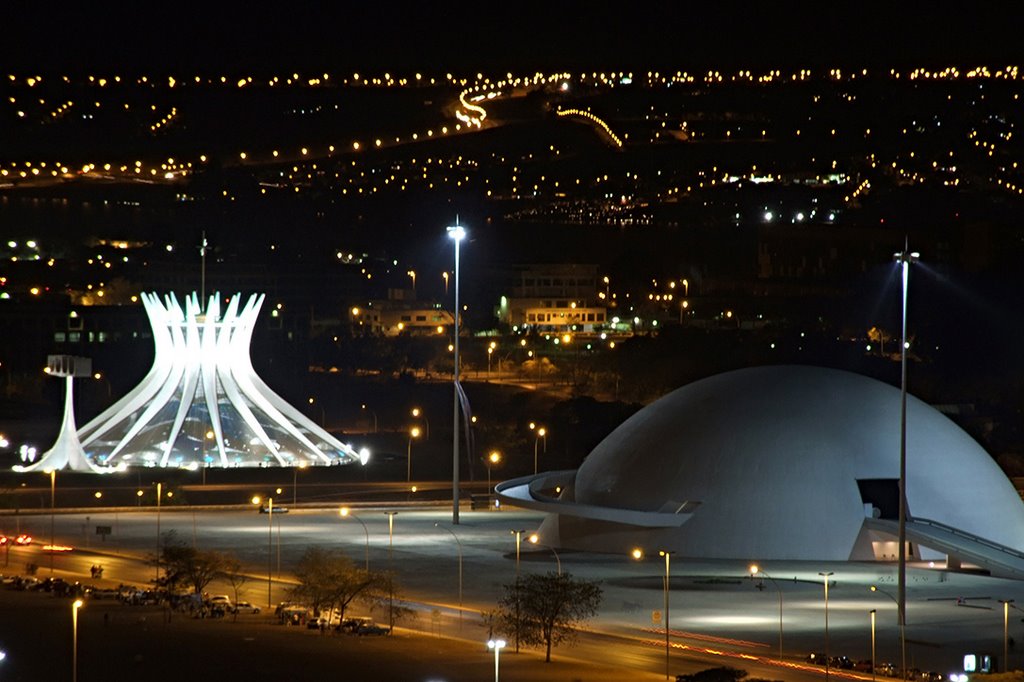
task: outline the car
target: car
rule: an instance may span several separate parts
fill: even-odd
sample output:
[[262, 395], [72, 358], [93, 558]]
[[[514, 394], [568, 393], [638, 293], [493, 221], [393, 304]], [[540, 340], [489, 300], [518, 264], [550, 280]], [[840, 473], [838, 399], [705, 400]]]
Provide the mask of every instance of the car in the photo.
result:
[[345, 623], [341, 626], [342, 630], [359, 636], [366, 636], [385, 635], [390, 633], [389, 628], [375, 623], [371, 618], [364, 617], [358, 618], [346, 619]]
[[267, 505], [261, 505], [259, 508], [259, 513], [264, 514], [270, 513], [279, 514], [288, 513], [288, 508], [286, 507], [274, 505], [272, 509]]
[[223, 606], [227, 607], [230, 611], [233, 607], [229, 596], [225, 595], [216, 595], [209, 598], [208, 602], [212, 606], [216, 605]]
[[259, 614], [261, 610], [260, 607], [255, 606], [246, 601], [240, 601], [234, 605], [234, 613], [239, 614], [239, 613], [246, 614]]
[[7, 545], [10, 542], [10, 538], [4, 535], [0, 535], [0, 547]]
[[33, 539], [31, 535], [25, 534], [18, 534], [14, 540], [15, 544], [19, 545], [26, 546], [31, 544]]

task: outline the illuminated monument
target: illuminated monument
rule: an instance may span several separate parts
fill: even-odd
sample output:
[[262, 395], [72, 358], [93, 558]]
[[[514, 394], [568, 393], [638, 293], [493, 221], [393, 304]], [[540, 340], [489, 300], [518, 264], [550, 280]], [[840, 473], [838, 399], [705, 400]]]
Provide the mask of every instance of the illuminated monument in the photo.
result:
[[81, 457], [71, 456], [48, 463], [46, 455], [28, 470], [45, 470], [70, 464], [72, 469], [92, 471], [121, 469], [130, 466], [189, 468], [333, 465], [367, 461], [368, 453], [343, 444], [271, 390], [256, 374], [249, 357], [249, 345], [264, 295], [253, 296], [241, 307], [241, 296], [233, 296], [222, 315], [219, 294], [211, 296], [205, 313], [201, 308], [198, 296], [193, 292], [182, 307], [172, 293], [162, 301], [156, 294], [141, 294], [153, 331], [155, 354], [153, 366], [139, 385], [77, 432]]

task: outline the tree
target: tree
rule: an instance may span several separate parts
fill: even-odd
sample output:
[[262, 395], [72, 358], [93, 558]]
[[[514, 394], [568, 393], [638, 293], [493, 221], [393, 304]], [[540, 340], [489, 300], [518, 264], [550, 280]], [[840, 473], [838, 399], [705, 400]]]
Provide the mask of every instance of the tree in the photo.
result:
[[226, 554], [213, 550], [200, 550], [178, 541], [173, 533], [166, 533], [160, 560], [165, 570], [165, 584], [170, 589], [183, 584], [191, 588], [195, 594], [202, 594], [206, 586], [219, 574], [224, 571], [230, 559]]
[[552, 646], [564, 642], [570, 642], [574, 639], [576, 627], [583, 621], [596, 615], [603, 595], [600, 586], [595, 582], [572, 578], [571, 574], [550, 572], [545, 574], [531, 574], [519, 577], [516, 581], [505, 586], [505, 593], [498, 603], [499, 618], [503, 628], [511, 635], [516, 635], [524, 644], [543, 644], [546, 648], [546, 662], [550, 662]]
[[[223, 568], [223, 575], [233, 588], [233, 594], [234, 604], [238, 605], [239, 590], [249, 580], [249, 576], [242, 572], [240, 563], [234, 556], [227, 559]], [[234, 614], [234, 620], [237, 620], [238, 611], [236, 607]]]
[[339, 551], [316, 546], [309, 546], [300, 559], [295, 571], [299, 584], [291, 590], [291, 594], [297, 599], [311, 606], [317, 616], [324, 610], [339, 610], [342, 621], [345, 617], [345, 611], [352, 601], [358, 598], [367, 598], [384, 583], [384, 577], [380, 573], [369, 572], [357, 567], [351, 559]]

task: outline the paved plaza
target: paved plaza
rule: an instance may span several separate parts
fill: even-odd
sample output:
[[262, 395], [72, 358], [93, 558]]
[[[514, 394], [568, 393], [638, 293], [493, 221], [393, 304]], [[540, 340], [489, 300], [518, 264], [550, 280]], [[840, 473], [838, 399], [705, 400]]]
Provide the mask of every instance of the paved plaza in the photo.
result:
[[[462, 511], [460, 524], [452, 527], [450, 507], [353, 507], [354, 516], [342, 519], [336, 508], [296, 509], [270, 517], [250, 511], [164, 511], [160, 518], [161, 532], [173, 532], [180, 541], [235, 553], [252, 574], [242, 598], [264, 606], [268, 600], [267, 568], [271, 571], [270, 602], [284, 600], [291, 567], [309, 544], [343, 548], [357, 563], [368, 559], [371, 570], [393, 568], [402, 584], [401, 595], [418, 614], [404, 625], [409, 630], [482, 644], [488, 638], [479, 613], [493, 608], [504, 586], [517, 574], [515, 530], [530, 532], [538, 527], [542, 515], [518, 510]], [[758, 677], [793, 680], [818, 677], [815, 668], [792, 667], [812, 651], [857, 659], [870, 659], [870, 610], [876, 610], [877, 660], [899, 664], [895, 564], [774, 562], [762, 566], [763, 579], [750, 579], [747, 561], [691, 561], [674, 557], [671, 566], [671, 666], [673, 674], [722, 664], [745, 668]], [[664, 672], [664, 625], [654, 622], [663, 608], [664, 562], [655, 555], [639, 562], [630, 557], [559, 552], [522, 542], [518, 571], [562, 571], [601, 582], [605, 597], [599, 614], [575, 648], [557, 647], [553, 658], [579, 660], [651, 673]], [[947, 674], [961, 669], [964, 653], [985, 653], [1003, 659], [1003, 607], [998, 600], [1024, 601], [1024, 583], [916, 566], [908, 570], [907, 666]], [[90, 565], [103, 563], [105, 583], [148, 582], [156, 572], [144, 559], [156, 549], [156, 513], [141, 511], [94, 511], [88, 514], [57, 514], [54, 518], [55, 539], [77, 549], [53, 558], [53, 573], [88, 581]], [[37, 563], [39, 578], [50, 574], [50, 557], [39, 550], [49, 534], [49, 514], [0, 518], [8, 534], [17, 529], [37, 536], [32, 547], [11, 549], [4, 573], [21, 573], [26, 563]], [[1024, 637], [1020, 611], [1009, 610], [1009, 639]], [[826, 644], [824, 591], [820, 572], [831, 572], [828, 609], [829, 636]], [[463, 561], [462, 603], [459, 599], [459, 552]], [[782, 661], [779, 666], [780, 600], [782, 607]], [[95, 526], [110, 526], [110, 536], [96, 536]], [[393, 534], [389, 536], [387, 511], [395, 511]], [[1021, 665], [1010, 644], [1010, 668]]]

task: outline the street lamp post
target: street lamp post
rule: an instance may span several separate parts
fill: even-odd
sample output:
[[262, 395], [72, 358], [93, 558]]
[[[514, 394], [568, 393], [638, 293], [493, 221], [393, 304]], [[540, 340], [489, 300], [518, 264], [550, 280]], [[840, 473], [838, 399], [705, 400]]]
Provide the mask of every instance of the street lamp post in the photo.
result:
[[541, 438], [545, 438], [545, 445], [546, 443], [546, 431], [545, 427], [540, 427], [536, 430], [534, 453], [534, 475], [538, 474], [538, 445]]
[[410, 414], [415, 418], [418, 419], [422, 418], [424, 425], [424, 440], [429, 440], [430, 436], [430, 427], [428, 418], [424, 410], [418, 407], [413, 407]]
[[459, 321], [460, 315], [459, 302], [460, 245], [467, 232], [456, 220], [456, 225], [447, 228], [448, 236], [454, 240], [454, 271], [455, 275], [454, 290], [454, 328], [453, 332], [454, 342], [453, 393], [453, 478], [452, 482], [453, 504], [452, 512], [453, 516], [453, 524], [459, 525], [459, 421]]
[[[920, 257], [918, 252], [908, 252], [906, 240], [904, 250], [894, 254], [894, 260], [900, 264], [902, 279], [901, 353], [901, 403], [900, 448], [899, 501], [898, 530], [898, 619], [902, 642], [906, 625], [906, 520], [907, 516], [906, 471], [906, 395], [907, 373], [906, 355], [907, 345], [907, 310], [909, 275], [909, 265]], [[905, 651], [902, 651], [902, 677], [906, 681], [906, 668]]]
[[664, 597], [664, 606], [665, 616], [664, 620], [665, 626], [666, 656], [666, 679], [669, 679], [669, 660], [670, 642], [669, 638], [670, 634], [669, 618], [670, 598], [670, 556], [675, 552], [665, 551], [659, 551], [659, 555], [663, 556], [665, 560]]
[[755, 564], [750, 566], [750, 572], [752, 576], [758, 575], [762, 575], [770, 581], [777, 591], [779, 612], [779, 657], [780, 663], [783, 659], [783, 598], [781, 589], [773, 577], [772, 577], [758, 565]]
[[82, 599], [76, 599], [72, 604], [73, 638], [72, 672], [72, 682], [77, 682], [77, 640], [78, 618], [78, 610], [82, 607], [84, 603]]
[[[502, 457], [500, 452], [496, 451], [491, 451], [486, 459], [488, 480], [487, 485], [488, 501], [492, 492], [491, 483], [491, 468], [501, 462]], [[491, 507], [489, 503], [487, 507]]]
[[377, 413], [373, 410], [368, 408], [366, 404], [361, 404], [361, 410], [367, 411], [373, 416], [374, 433], [378, 433], [378, 418]]
[[156, 579], [159, 580], [159, 575], [161, 555], [161, 542], [160, 537], [161, 525], [161, 516], [162, 482], [157, 482], [157, 504], [156, 527]]
[[520, 573], [520, 553], [522, 534], [526, 532], [524, 528], [518, 530], [514, 529], [509, 532], [515, 536], [516, 558], [515, 567], [516, 577], [518, 580]]
[[303, 469], [307, 466], [305, 462], [300, 462], [297, 466], [293, 467], [293, 506], [295, 506], [297, 502], [297, 474], [299, 469]]
[[365, 536], [365, 571], [369, 573], [369, 536], [366, 524], [355, 514], [347, 507], [342, 507], [339, 511], [339, 515], [344, 518], [350, 517], [358, 521], [363, 528]]
[[393, 602], [394, 595], [393, 584], [393, 538], [394, 518], [398, 512], [396, 511], [386, 511], [385, 513], [388, 517], [389, 541], [389, 573], [388, 577], [389, 595], [389, 636], [393, 631], [393, 617], [394, 613]]
[[[50, 477], [51, 497], [50, 531], [50, 546], [53, 547], [55, 543], [55, 527], [54, 523], [55, 507], [55, 487], [56, 469], [51, 469], [49, 472]], [[50, 556], [50, 573], [52, 577], [54, 569], [53, 558], [54, 553], [51, 549]]]
[[826, 682], [829, 680], [830, 672], [829, 649], [829, 630], [828, 607], [829, 578], [834, 573], [830, 571], [828, 572], [819, 572], [819, 575], [823, 577], [824, 586], [825, 624], [825, 670]]
[[[560, 577], [562, 573], [562, 569], [559, 555], [553, 546], [544, 546], [552, 552], [556, 561], [557, 573]], [[528, 539], [530, 543], [535, 544], [539, 544], [539, 535], [535, 533], [530, 535]]]
[[1008, 613], [1010, 605], [1014, 600], [1010, 599], [1011, 600], [999, 600], [1003, 605], [1003, 671], [1004, 673], [1008, 672]]
[[[664, 557], [665, 561], [665, 573], [663, 581], [664, 605], [665, 656], [665, 673], [666, 679], [669, 679], [670, 657], [670, 636], [669, 613], [670, 602], [669, 598], [670, 590], [670, 572], [672, 551], [660, 550], [659, 555]], [[639, 548], [634, 548], [631, 553], [632, 557], [636, 560], [641, 560], [645, 557], [643, 550]]]
[[871, 661], [872, 681], [874, 682], [876, 678], [876, 621], [877, 609], [870, 609], [871, 639]]
[[410, 430], [409, 434], [407, 450], [407, 482], [411, 482], [411, 448], [413, 440], [420, 436], [420, 430], [418, 427], [414, 427]]
[[494, 650], [494, 681], [499, 682], [499, 656], [500, 650], [506, 646], [505, 640], [499, 639], [497, 640], [492, 640], [488, 641], [488, 648]]
[[[901, 662], [905, 662], [906, 658], [905, 643], [905, 631], [902, 627], [898, 629], [899, 635], [899, 646], [901, 654]], [[898, 599], [890, 593], [880, 589], [875, 585], [871, 585], [869, 589], [873, 592], [877, 592], [883, 594], [893, 601], [898, 610], [899, 604]]]
[[433, 525], [437, 528], [441, 528], [449, 533], [456, 540], [458, 555], [458, 587], [459, 609], [459, 624], [461, 629], [462, 623], [463, 599], [463, 552], [461, 542], [453, 530], [441, 526], [438, 522]]
[[[273, 497], [267, 497], [268, 524], [268, 597], [267, 599], [268, 609], [273, 606], [272, 597], [273, 556], [274, 558], [273, 547]], [[257, 506], [261, 504], [261, 498], [255, 495], [251, 500], [253, 504]]]

